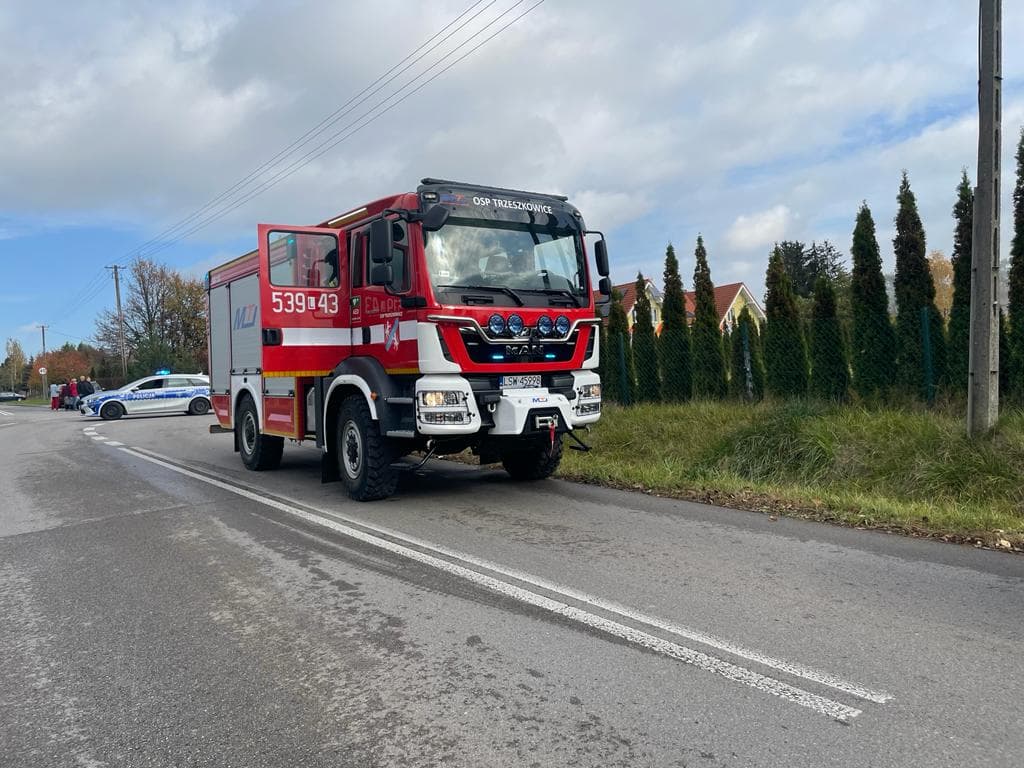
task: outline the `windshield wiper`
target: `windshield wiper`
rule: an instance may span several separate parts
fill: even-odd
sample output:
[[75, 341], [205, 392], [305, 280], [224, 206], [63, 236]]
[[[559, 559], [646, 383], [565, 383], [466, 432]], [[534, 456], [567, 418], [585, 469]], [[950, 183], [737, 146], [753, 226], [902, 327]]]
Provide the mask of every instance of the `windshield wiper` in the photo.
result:
[[529, 292], [537, 292], [547, 294], [555, 294], [566, 297], [572, 301], [573, 305], [578, 308], [582, 305], [579, 303], [577, 295], [566, 289], [552, 288], [542, 288], [540, 289], [529, 289]]
[[524, 306], [524, 301], [514, 290], [506, 286], [479, 285], [459, 284], [446, 284], [436, 286], [437, 288], [446, 289], [451, 289], [474, 290], [499, 292], [503, 293], [511, 298], [516, 302], [517, 306]]

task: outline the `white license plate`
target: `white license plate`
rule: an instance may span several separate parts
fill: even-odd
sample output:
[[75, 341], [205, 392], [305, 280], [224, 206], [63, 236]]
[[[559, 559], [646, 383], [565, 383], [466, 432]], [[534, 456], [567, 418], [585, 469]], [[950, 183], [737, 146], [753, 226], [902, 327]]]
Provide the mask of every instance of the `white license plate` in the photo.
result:
[[500, 376], [499, 383], [500, 388], [505, 389], [537, 388], [541, 386], [541, 375], [536, 374], [530, 375], [510, 375]]

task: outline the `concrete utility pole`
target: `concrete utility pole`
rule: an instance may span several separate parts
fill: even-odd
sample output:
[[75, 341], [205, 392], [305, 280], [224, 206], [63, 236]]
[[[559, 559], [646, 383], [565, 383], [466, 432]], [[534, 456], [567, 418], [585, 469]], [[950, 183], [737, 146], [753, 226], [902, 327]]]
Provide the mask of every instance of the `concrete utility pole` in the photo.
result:
[[125, 267], [117, 265], [105, 267], [112, 270], [115, 286], [116, 304], [118, 316], [118, 325], [119, 341], [122, 364], [122, 384], [127, 382], [127, 360], [124, 330], [124, 318], [122, 308], [119, 284], [119, 270]]
[[980, 0], [979, 15], [979, 130], [977, 183], [973, 213], [968, 406], [967, 425], [968, 434], [973, 437], [983, 435], [993, 428], [998, 419], [999, 401], [998, 381], [999, 363], [998, 333], [999, 325], [999, 226], [1001, 83], [1001, 0]]

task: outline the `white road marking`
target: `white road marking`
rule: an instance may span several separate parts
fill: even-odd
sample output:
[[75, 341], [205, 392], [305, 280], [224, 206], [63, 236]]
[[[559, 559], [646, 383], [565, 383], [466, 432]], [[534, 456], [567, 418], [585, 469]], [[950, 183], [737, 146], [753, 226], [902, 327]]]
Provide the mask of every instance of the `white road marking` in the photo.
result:
[[125, 445], [121, 442], [108, 439], [107, 444], [110, 446], [119, 447]]
[[822, 671], [816, 670], [784, 660], [771, 657], [758, 651], [745, 648], [697, 630], [690, 629], [631, 609], [620, 604], [561, 585], [463, 553], [449, 550], [444, 547], [396, 533], [372, 524], [345, 519], [386, 535], [405, 539], [409, 543], [430, 548], [440, 553], [553, 592], [558, 592], [572, 599], [644, 624], [649, 625], [686, 639], [697, 642], [727, 653], [876, 703], [883, 704], [894, 697], [888, 692], [873, 690]]
[[[487, 589], [567, 618], [640, 646], [800, 705], [838, 721], [846, 722], [861, 714], [861, 710], [798, 688], [781, 681], [603, 617], [465, 567], [344, 524], [328, 513], [317, 514], [175, 465], [173, 460], [145, 450], [122, 447], [122, 451], [168, 469], [338, 533], [462, 578]], [[850, 685], [854, 688], [877, 697], [888, 696]], [[541, 580], [530, 577], [522, 580], [542, 587]], [[615, 611], [632, 619], [631, 612]], [[561, 590], [567, 596], [577, 600], [569, 591]], [[433, 548], [439, 555], [445, 552], [440, 548]], [[792, 669], [809, 671], [791, 664]], [[838, 681], [827, 674], [820, 677]], [[590, 599], [594, 607], [604, 607]], [[366, 526], [362, 521], [352, 521], [358, 525]]]
[[100, 435], [90, 435], [93, 440], [104, 441], [105, 441], [109, 439], [104, 436]]
[[9, 412], [5, 410], [0, 410], [0, 415], [5, 416], [13, 416], [14, 414], [13, 412]]
[[11, 426], [17, 424], [17, 422], [7, 422], [3, 423], [0, 423], [0, 427]]

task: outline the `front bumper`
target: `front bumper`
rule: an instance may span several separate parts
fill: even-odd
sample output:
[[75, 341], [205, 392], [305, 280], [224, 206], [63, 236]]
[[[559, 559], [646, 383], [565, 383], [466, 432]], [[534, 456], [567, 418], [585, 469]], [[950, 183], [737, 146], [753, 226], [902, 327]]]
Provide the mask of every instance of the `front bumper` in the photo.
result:
[[[415, 401], [417, 431], [424, 435], [441, 436], [468, 435], [480, 432], [496, 436], [517, 436], [548, 429], [554, 423], [558, 432], [563, 432], [596, 422], [600, 417], [600, 397], [581, 398], [584, 387], [600, 383], [596, 372], [585, 370], [572, 372], [573, 384], [571, 392], [553, 391], [547, 387], [493, 391], [483, 394], [474, 391], [470, 381], [459, 375], [427, 375], [417, 381]], [[433, 391], [460, 392], [459, 404], [443, 407], [426, 407], [421, 400], [421, 393]]]

